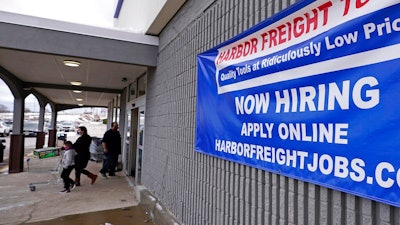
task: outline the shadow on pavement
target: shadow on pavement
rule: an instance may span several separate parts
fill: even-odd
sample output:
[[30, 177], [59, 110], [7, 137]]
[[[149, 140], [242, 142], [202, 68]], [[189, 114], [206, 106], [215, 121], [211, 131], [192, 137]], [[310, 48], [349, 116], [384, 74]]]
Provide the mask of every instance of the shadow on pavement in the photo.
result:
[[117, 209], [100, 211], [74, 215], [65, 216], [55, 219], [50, 220], [31, 223], [22, 223], [25, 225], [80, 225], [103, 225], [107, 223], [114, 225], [123, 225], [127, 224], [134, 225], [149, 225], [153, 224], [151, 220], [148, 220], [148, 217], [143, 209], [138, 206], [133, 207], [129, 207]]

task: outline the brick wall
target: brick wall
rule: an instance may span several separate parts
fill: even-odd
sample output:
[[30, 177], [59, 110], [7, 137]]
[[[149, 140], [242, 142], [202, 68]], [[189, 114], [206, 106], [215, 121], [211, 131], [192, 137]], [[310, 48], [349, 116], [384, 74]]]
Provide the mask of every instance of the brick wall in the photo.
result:
[[178, 219], [184, 224], [195, 225], [270, 224], [347, 224], [400, 224], [400, 210], [397, 208], [283, 176], [194, 152], [196, 96], [196, 82], [197, 78], [196, 55], [233, 37], [292, 4], [296, 1], [264, 0], [189, 0], [160, 35], [160, 48], [157, 68], [149, 73], [146, 101], [146, 126], [142, 181], [148, 190]]

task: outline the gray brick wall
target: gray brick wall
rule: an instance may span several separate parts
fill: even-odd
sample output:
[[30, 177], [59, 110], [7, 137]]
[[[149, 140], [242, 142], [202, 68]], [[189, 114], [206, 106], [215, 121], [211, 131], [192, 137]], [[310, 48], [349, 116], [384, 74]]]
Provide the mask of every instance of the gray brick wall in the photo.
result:
[[143, 183], [163, 204], [170, 212], [184, 224], [195, 225], [269, 224], [273, 225], [316, 224], [326, 225], [341, 224], [372, 224], [400, 224], [400, 209], [358, 197], [265, 171], [230, 162], [194, 152], [196, 96], [196, 80], [197, 76], [196, 55], [231, 38], [294, 3], [294, 1], [264, 0], [189, 0], [161, 34], [159, 55], [157, 69], [149, 74], [146, 104], [146, 117], [145, 150], [143, 158]]

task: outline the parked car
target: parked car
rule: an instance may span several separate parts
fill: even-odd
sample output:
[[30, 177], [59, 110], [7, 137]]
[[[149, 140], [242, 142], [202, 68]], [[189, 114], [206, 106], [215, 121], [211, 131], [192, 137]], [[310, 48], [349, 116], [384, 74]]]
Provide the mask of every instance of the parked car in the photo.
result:
[[38, 123], [36, 122], [29, 122], [25, 121], [24, 124], [24, 128], [23, 132], [24, 136], [29, 137], [35, 137], [37, 136], [38, 128]]
[[3, 122], [10, 128], [10, 133], [12, 133], [13, 123], [12, 121], [7, 121], [9, 120]]
[[60, 128], [60, 131], [69, 132], [75, 132], [77, 130], [78, 124], [76, 122], [64, 121], [59, 124]]
[[3, 136], [8, 136], [10, 133], [10, 127], [4, 122], [0, 122], [0, 135]]
[[[46, 135], [49, 134], [49, 130], [50, 130], [54, 129], [51, 127], [51, 123], [47, 122], [44, 123], [43, 131], [44, 131]], [[56, 129], [58, 130], [58, 126]]]

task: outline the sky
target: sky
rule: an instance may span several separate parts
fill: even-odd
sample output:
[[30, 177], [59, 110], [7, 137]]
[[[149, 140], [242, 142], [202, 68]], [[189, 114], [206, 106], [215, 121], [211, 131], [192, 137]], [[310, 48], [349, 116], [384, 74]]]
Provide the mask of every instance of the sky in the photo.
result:
[[40, 17], [57, 20], [102, 27], [113, 27], [113, 17], [117, 1], [118, 0], [1, 0], [0, 11], [4, 11]]
[[13, 108], [14, 97], [13, 96], [10, 90], [7, 85], [6, 85], [2, 79], [0, 79], [0, 104], [4, 105], [10, 110], [14, 109]]
[[[3, 80], [0, 79], [0, 104], [6, 106], [9, 111], [11, 111], [13, 110], [13, 106], [14, 98], [10, 90]], [[33, 95], [30, 95], [26, 97], [25, 102], [25, 107], [29, 109], [33, 112], [38, 112], [40, 109], [38, 101]]]
[[[0, 11], [4, 11], [9, 12], [33, 16], [57, 20], [88, 25], [93, 26], [111, 28], [113, 27], [113, 18], [116, 5], [118, 1], [116, 0], [0, 0]], [[14, 98], [8, 86], [0, 78], [0, 104], [5, 105], [9, 110], [13, 110], [13, 104]], [[38, 110], [38, 104], [37, 99], [31, 95], [26, 98], [25, 103], [26, 108], [28, 108], [32, 111]]]

